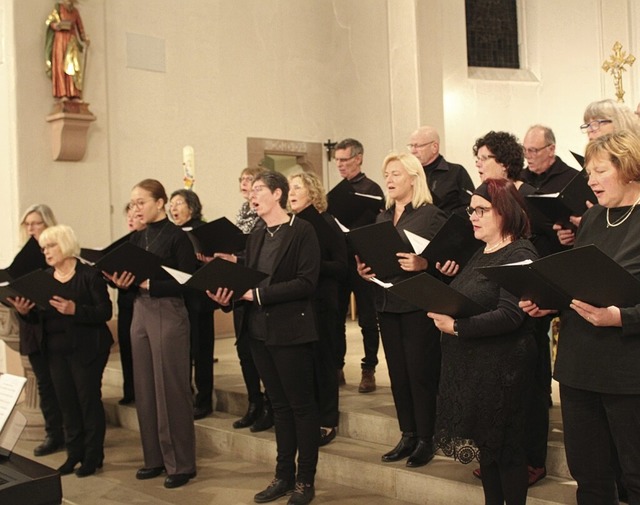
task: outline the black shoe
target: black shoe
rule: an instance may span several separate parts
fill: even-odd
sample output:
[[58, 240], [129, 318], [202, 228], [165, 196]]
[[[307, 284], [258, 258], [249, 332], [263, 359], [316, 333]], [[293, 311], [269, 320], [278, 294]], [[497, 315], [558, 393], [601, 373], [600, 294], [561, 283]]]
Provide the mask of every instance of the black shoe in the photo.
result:
[[274, 478], [266, 489], [258, 493], [254, 497], [254, 502], [259, 503], [265, 503], [273, 501], [281, 497], [292, 493], [295, 487], [293, 482], [290, 482], [283, 479]]
[[320, 428], [320, 438], [319, 445], [320, 447], [324, 446], [328, 444], [335, 439], [337, 432], [336, 428], [334, 427], [329, 429], [325, 428]]
[[165, 488], [176, 488], [185, 485], [188, 481], [196, 476], [195, 470], [194, 472], [182, 474], [178, 474], [170, 475], [165, 478], [164, 485]]
[[83, 462], [79, 468], [75, 472], [76, 476], [81, 478], [86, 476], [93, 475], [97, 470], [103, 468], [103, 462], [101, 461], [96, 463]]
[[76, 465], [82, 461], [78, 458], [72, 457], [68, 457], [66, 460], [57, 470], [61, 475], [67, 475], [73, 473]]
[[399, 461], [411, 455], [415, 449], [418, 443], [418, 439], [415, 433], [403, 433], [402, 437], [396, 447], [381, 457], [382, 462], [394, 462]]
[[50, 436], [46, 436], [45, 440], [38, 446], [34, 450], [34, 456], [39, 457], [48, 455], [59, 451], [64, 449], [64, 443], [61, 438], [60, 440]]
[[126, 396], [119, 400], [118, 403], [120, 405], [128, 405], [134, 402], [135, 400], [136, 399], [132, 396]]
[[414, 468], [426, 465], [428, 463], [433, 459], [434, 455], [434, 449], [433, 445], [430, 440], [420, 439], [417, 444], [416, 447], [407, 460], [406, 465], [408, 467]]
[[251, 427], [250, 431], [254, 433], [268, 430], [274, 425], [273, 412], [270, 403], [266, 403], [260, 415]]
[[214, 410], [210, 407], [195, 407], [193, 416], [195, 421], [196, 420], [202, 419], [210, 415], [213, 411]]
[[136, 479], [140, 480], [144, 480], [154, 478], [160, 475], [165, 472], [165, 466], [160, 466], [162, 467], [141, 468], [137, 470], [136, 475]]
[[308, 484], [297, 482], [293, 493], [289, 499], [287, 505], [305, 505], [311, 502], [315, 495], [315, 490], [313, 484]]
[[262, 404], [254, 403], [250, 403], [247, 411], [243, 417], [235, 421], [232, 425], [234, 429], [238, 429], [245, 428], [252, 426], [258, 417], [262, 409]]

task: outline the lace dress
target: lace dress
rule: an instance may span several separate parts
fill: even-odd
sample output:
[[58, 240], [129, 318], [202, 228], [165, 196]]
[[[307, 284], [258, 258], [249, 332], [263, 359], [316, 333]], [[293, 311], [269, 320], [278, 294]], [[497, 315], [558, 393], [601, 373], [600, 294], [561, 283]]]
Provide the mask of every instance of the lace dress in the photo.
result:
[[527, 458], [523, 449], [525, 433], [525, 400], [533, 375], [533, 366], [536, 354], [532, 320], [519, 309], [517, 299], [481, 274], [476, 267], [499, 265], [538, 257], [529, 240], [518, 240], [491, 254], [485, 254], [481, 248], [450, 285], [489, 310], [475, 317], [457, 319], [459, 337], [442, 333], [442, 369], [437, 414], [435, 444], [446, 454], [466, 464], [476, 459], [488, 463], [495, 461], [506, 464]]

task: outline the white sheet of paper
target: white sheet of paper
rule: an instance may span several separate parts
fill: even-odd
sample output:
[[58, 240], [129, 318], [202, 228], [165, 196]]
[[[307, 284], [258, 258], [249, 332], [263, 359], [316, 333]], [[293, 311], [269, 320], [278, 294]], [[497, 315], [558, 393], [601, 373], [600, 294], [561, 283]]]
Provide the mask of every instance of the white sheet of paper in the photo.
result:
[[169, 267], [163, 266], [161, 267], [170, 274], [175, 280], [181, 284], [185, 284], [192, 276], [192, 275]]
[[420, 255], [424, 250], [430, 242], [429, 240], [407, 230], [403, 230], [405, 234], [409, 240], [416, 254]]

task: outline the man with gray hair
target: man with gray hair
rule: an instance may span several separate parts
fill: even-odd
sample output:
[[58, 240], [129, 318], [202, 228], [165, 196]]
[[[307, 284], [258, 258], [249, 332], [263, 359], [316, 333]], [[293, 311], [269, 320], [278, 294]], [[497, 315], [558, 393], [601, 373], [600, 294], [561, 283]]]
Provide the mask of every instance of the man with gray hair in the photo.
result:
[[469, 204], [474, 185], [467, 171], [463, 166], [448, 162], [440, 153], [440, 138], [436, 129], [430, 126], [422, 126], [412, 133], [407, 146], [412, 154], [417, 157], [423, 166], [427, 179], [427, 183], [433, 198], [433, 203], [448, 214], [457, 213], [466, 219], [469, 218], [464, 211]]

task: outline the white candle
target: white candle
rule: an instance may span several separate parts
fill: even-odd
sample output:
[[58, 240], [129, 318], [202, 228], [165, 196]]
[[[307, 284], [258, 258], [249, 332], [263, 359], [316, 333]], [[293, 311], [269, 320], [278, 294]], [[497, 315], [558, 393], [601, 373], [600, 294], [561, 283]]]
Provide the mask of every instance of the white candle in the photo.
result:
[[195, 167], [194, 150], [192, 146], [183, 146], [183, 167], [184, 175], [183, 180], [185, 189], [190, 190], [192, 189], [195, 182]]

